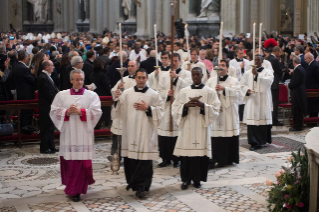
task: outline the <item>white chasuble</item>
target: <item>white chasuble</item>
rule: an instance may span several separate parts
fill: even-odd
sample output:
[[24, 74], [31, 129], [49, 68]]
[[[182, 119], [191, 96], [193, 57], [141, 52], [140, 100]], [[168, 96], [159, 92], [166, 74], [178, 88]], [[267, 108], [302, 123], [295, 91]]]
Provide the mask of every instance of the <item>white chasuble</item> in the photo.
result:
[[[111, 132], [114, 134], [118, 135], [122, 135], [122, 123], [121, 119], [117, 118], [116, 119], [112, 119], [112, 123]], [[127, 77], [123, 77], [124, 86], [124, 90], [126, 90], [130, 88], [135, 86], [136, 84], [136, 79], [135, 81], [134, 76], [125, 76]], [[122, 82], [121, 81], [120, 79], [115, 86], [111, 89], [112, 97], [113, 95], [113, 99], [115, 102], [115, 99], [114, 94], [117, 89], [118, 85]]]
[[[199, 61], [195, 61], [197, 62], [191, 62], [191, 69], [188, 71], [191, 71], [194, 67], [198, 67], [202, 69], [203, 76], [202, 81], [203, 84], [205, 84], [208, 78], [208, 75], [207, 70], [205, 64]], [[181, 66], [181, 69], [186, 70], [187, 70], [188, 65], [189, 61], [185, 61]]]
[[[244, 111], [243, 123], [245, 123], [248, 125], [272, 125], [272, 114], [271, 109], [272, 107], [271, 102], [272, 104], [271, 86], [274, 78], [272, 70], [266, 69], [262, 67], [258, 69], [258, 73], [257, 77], [253, 75], [252, 70], [248, 70], [244, 75], [240, 83], [243, 100], [246, 104]], [[248, 88], [255, 92], [247, 95]]]
[[[179, 156], [185, 156], [189, 157], [204, 156], [212, 157], [211, 146], [211, 129], [213, 121], [217, 118], [220, 108], [220, 102], [218, 99], [217, 93], [214, 90], [202, 84], [197, 87], [194, 84], [181, 90], [176, 100], [174, 101], [172, 109], [173, 117], [179, 127], [179, 132], [177, 141], [175, 146], [174, 155]], [[204, 103], [204, 108], [192, 107], [188, 108], [184, 107], [186, 103], [190, 101], [189, 97], [190, 98], [198, 97], [201, 96], [200, 101]]]
[[[173, 137], [177, 137], [178, 135], [178, 127], [176, 123], [173, 118], [173, 130], [174, 131], [170, 132], [170, 126], [171, 108], [170, 99], [168, 95], [169, 90], [171, 90], [171, 79], [169, 70], [160, 76], [159, 83], [159, 89], [158, 91], [162, 98], [165, 102], [164, 110], [165, 110], [164, 116], [160, 125], [158, 129], [158, 135], [162, 136]], [[174, 99], [176, 99], [181, 89], [186, 87], [192, 84], [191, 73], [190, 71], [179, 69], [176, 70], [176, 74], [178, 75], [178, 78], [174, 80], [173, 85], [174, 95]]]
[[[235, 68], [238, 81], [241, 81], [241, 79], [246, 71], [252, 67], [249, 67], [249, 61], [247, 59], [243, 59], [241, 60], [237, 58], [234, 58], [236, 59], [233, 59], [229, 62], [229, 66], [233, 66]], [[244, 64], [244, 73], [242, 73], [241, 67], [241, 63], [244, 62], [245, 66]]]
[[148, 75], [148, 81], [150, 88], [151, 88], [156, 91], [158, 92], [159, 86], [159, 80], [164, 73], [168, 72], [169, 69], [170, 71], [170, 66], [161, 66], [161, 67], [158, 74], [156, 76], [155, 71], [154, 71]]
[[[50, 116], [57, 129], [61, 132], [60, 139], [60, 156], [63, 156], [65, 160], [92, 160], [94, 157], [94, 128], [98, 122], [102, 114], [100, 98], [96, 93], [82, 88], [79, 92], [84, 91], [83, 95], [71, 95], [73, 87], [72, 89], [61, 91], [57, 94], [51, 106]], [[72, 114], [69, 116], [65, 115], [72, 104], [80, 108], [82, 112], [81, 116], [77, 114]]]
[[[213, 122], [211, 136], [214, 137], [227, 137], [238, 136], [240, 131], [239, 128], [238, 102], [238, 101], [242, 99], [240, 87], [239, 83], [237, 79], [227, 75], [220, 79], [219, 85], [225, 87], [225, 91], [219, 91], [220, 98], [222, 111], [221, 110], [216, 120]], [[207, 82], [207, 86], [215, 90], [217, 83], [217, 77], [213, 77], [215, 78], [210, 78]], [[226, 79], [222, 81], [225, 77]]]
[[[113, 106], [112, 113], [112, 118], [121, 118], [123, 124], [122, 127], [122, 148], [121, 153], [122, 157], [126, 157], [139, 160], [157, 160], [159, 156], [158, 151], [158, 142], [157, 129], [164, 114], [164, 104], [159, 94], [151, 88], [146, 87], [142, 90], [139, 90], [136, 86], [124, 91], [119, 98], [119, 101]], [[132, 106], [136, 103], [142, 103], [142, 99], [150, 108], [146, 111], [137, 110]]]

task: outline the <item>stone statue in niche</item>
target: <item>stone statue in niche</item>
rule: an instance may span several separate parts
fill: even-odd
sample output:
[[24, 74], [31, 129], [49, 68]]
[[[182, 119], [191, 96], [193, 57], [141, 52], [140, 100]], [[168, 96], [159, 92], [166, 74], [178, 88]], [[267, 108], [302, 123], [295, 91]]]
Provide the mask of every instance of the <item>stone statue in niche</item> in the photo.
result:
[[293, 14], [294, 13], [290, 12], [290, 7], [287, 7], [283, 4], [282, 3], [280, 7], [281, 9], [281, 30], [284, 31], [291, 31], [293, 30], [292, 21]]
[[[133, 12], [134, 8], [132, 8], [132, 0], [123, 0], [122, 4], [122, 8], [123, 6], [125, 16], [128, 16], [128, 19], [125, 20], [125, 22], [133, 22], [137, 20], [135, 18], [133, 14], [134, 13], [136, 12]], [[135, 1], [134, 1], [135, 3], [137, 2]]]
[[200, 15], [198, 16], [199, 18], [208, 17], [214, 13], [219, 12], [220, 10], [220, 0], [202, 0], [201, 4], [201, 8]]
[[46, 0], [28, 0], [33, 6], [34, 18], [34, 22], [37, 23], [45, 23], [47, 15], [48, 3], [48, 1]]

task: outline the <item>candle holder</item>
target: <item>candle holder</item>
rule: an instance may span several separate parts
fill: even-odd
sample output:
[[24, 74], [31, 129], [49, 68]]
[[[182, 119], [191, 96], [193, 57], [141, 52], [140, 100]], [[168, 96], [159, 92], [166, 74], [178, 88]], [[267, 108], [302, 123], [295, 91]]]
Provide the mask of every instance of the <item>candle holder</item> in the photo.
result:
[[161, 66], [154, 66], [155, 69], [157, 69], [161, 68]]

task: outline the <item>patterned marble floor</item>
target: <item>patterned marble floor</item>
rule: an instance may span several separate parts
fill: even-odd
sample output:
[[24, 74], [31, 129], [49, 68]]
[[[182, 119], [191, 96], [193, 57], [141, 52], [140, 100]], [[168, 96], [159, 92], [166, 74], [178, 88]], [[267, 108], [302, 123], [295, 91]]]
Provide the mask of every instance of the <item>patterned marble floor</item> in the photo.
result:
[[[240, 164], [210, 170], [208, 176], [208, 182], [202, 184], [202, 188], [198, 189], [190, 186], [188, 190], [182, 191], [180, 185], [179, 169], [171, 167], [155, 168], [160, 161], [154, 161], [154, 176], [151, 190], [147, 198], [143, 199], [136, 198], [133, 192], [125, 190], [126, 184], [122, 166], [119, 175], [112, 175], [109, 162], [106, 158], [110, 152], [111, 142], [107, 139], [96, 140], [96, 156], [93, 162], [94, 176], [96, 183], [89, 187], [88, 194], [81, 196], [82, 201], [77, 203], [72, 202], [64, 193], [64, 187], [61, 183], [58, 162], [54, 163], [55, 159], [58, 159], [58, 155], [40, 155], [39, 150], [39, 145], [34, 143], [26, 143], [21, 150], [10, 144], [0, 144], [0, 201], [0, 211], [7, 212], [21, 211], [26, 212], [59, 211], [63, 212], [72, 211], [120, 211], [127, 212], [136, 211], [140, 212], [156, 211], [171, 212], [184, 211], [199, 212], [203, 211], [230, 212], [244, 211], [248, 212], [266, 211], [267, 186], [263, 183], [268, 179], [275, 180], [275, 172], [279, 171], [289, 155], [288, 150], [303, 146], [305, 136], [308, 130], [298, 133], [288, 133], [287, 129], [273, 129], [273, 138], [275, 142], [267, 147], [261, 152], [252, 152], [247, 149], [245, 134], [241, 135]], [[42, 166], [31, 163], [30, 159], [40, 158], [49, 162], [53, 162], [51, 165]]]

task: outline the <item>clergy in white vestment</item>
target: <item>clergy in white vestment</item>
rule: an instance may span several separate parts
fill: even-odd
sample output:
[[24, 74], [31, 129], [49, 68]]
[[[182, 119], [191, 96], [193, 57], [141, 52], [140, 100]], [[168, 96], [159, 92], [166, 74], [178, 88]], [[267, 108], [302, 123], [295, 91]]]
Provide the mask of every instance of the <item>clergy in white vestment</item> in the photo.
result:
[[190, 53], [191, 55], [191, 59], [190, 61], [186, 61], [182, 64], [181, 68], [184, 70], [186, 70], [191, 71], [194, 67], [198, 67], [202, 69], [200, 70], [203, 70], [203, 74], [202, 83], [205, 84], [208, 78], [208, 74], [209, 74], [204, 63], [203, 63], [198, 60], [199, 52], [197, 49], [191, 49]]
[[149, 75], [149, 80], [148, 80], [150, 87], [151, 88], [156, 91], [158, 91], [159, 87], [159, 80], [163, 74], [169, 71], [170, 69], [170, 56], [169, 52], [165, 51], [163, 51], [161, 55], [161, 60], [162, 64], [161, 68], [157, 69]]
[[[115, 91], [121, 89], [126, 90], [135, 86], [136, 84], [135, 75], [138, 68], [137, 63], [136, 61], [132, 60], [133, 61], [129, 61], [128, 66], [128, 70], [127, 68], [129, 75], [124, 77], [123, 78], [123, 84], [120, 79], [115, 86], [111, 89], [111, 91], [114, 101], [116, 100], [115, 97]], [[122, 126], [122, 122], [120, 118], [116, 118], [112, 120], [111, 132], [113, 133], [112, 139], [112, 143], [111, 154], [108, 158], [110, 162], [112, 162], [114, 153], [116, 153], [118, 149], [120, 149], [118, 153], [121, 160], [121, 146]], [[117, 145], [119, 142], [119, 147]]]
[[220, 73], [219, 80], [219, 84], [217, 84], [217, 76], [209, 79], [206, 84], [209, 87], [216, 90], [220, 96], [221, 106], [221, 110], [217, 118], [212, 125], [211, 137], [213, 157], [212, 162], [210, 166], [213, 168], [215, 163], [218, 163], [218, 166], [221, 167], [225, 166], [226, 164], [239, 163], [239, 124], [238, 105], [238, 101], [242, 99], [240, 85], [237, 78], [232, 77], [227, 74], [229, 63], [225, 60], [220, 60], [220, 67], [224, 69]]
[[146, 69], [138, 69], [135, 76], [136, 82], [136, 86], [125, 90], [121, 95], [119, 89], [115, 93], [115, 97], [119, 100], [115, 102], [112, 112], [112, 118], [122, 118], [122, 149], [121, 153], [124, 158], [124, 165], [126, 180], [128, 185], [125, 189], [136, 191], [136, 196], [143, 197], [147, 195], [151, 185], [153, 174], [153, 164], [152, 160], [158, 160], [158, 148], [157, 129], [164, 114], [163, 110], [164, 106], [164, 102], [158, 93], [152, 89], [146, 86], [148, 75]]
[[143, 54], [142, 53], [139, 45], [137, 44], [135, 44], [134, 48], [135, 49], [131, 51], [129, 58], [130, 60], [134, 60], [138, 62], [139, 63], [145, 60], [146, 60], [146, 56]]
[[[227, 69], [227, 75], [237, 79], [236, 69], [232, 66], [230, 66], [228, 62], [227, 65], [228, 63], [227, 67], [226, 65], [224, 69]], [[210, 74], [210, 78], [217, 77], [217, 73], [216, 70], [212, 69], [211, 73]]]
[[[244, 74], [247, 70], [251, 68], [249, 65], [249, 61], [245, 59], [244, 58], [244, 49], [240, 47], [239, 46], [236, 50], [236, 55], [237, 57], [231, 60], [229, 64], [231, 66], [235, 67], [238, 81], [240, 82]], [[245, 104], [244, 102], [240, 101], [239, 103], [238, 101], [239, 107], [239, 117], [240, 121], [243, 121], [243, 115]]]
[[[271, 64], [268, 60], [264, 59], [262, 65], [263, 68], [268, 69], [273, 71], [272, 65]], [[255, 51], [255, 55], [259, 54], [259, 48], [257, 47]], [[249, 65], [249, 66], [254, 65], [252, 60], [251, 62], [250, 60]], [[263, 49], [261, 49], [261, 55], [265, 54], [264, 53]]]
[[246, 71], [240, 83], [242, 92], [243, 100], [246, 104], [244, 112], [244, 116], [243, 123], [246, 123], [247, 127], [247, 132], [248, 142], [251, 146], [250, 150], [254, 150], [260, 148], [267, 143], [271, 143], [271, 130], [272, 122], [271, 99], [271, 85], [273, 81], [274, 77], [272, 70], [266, 69], [261, 66], [263, 62], [262, 56], [258, 55], [255, 58], [256, 68]]
[[193, 84], [181, 90], [178, 96], [175, 100], [172, 107], [172, 114], [174, 119], [178, 125], [179, 129], [178, 139], [175, 146], [174, 155], [180, 157], [181, 164], [180, 165], [180, 172], [182, 183], [181, 188], [182, 190], [187, 189], [192, 180], [194, 183], [194, 187], [199, 188], [201, 187], [200, 181], [206, 181], [207, 179], [209, 160], [212, 156], [211, 147], [211, 136], [212, 124], [219, 114], [220, 104], [216, 91], [203, 84], [202, 81], [203, 76], [201, 68], [196, 67], [192, 69], [191, 73]]
[[62, 181], [62, 184], [66, 186], [65, 190], [65, 194], [73, 196], [73, 201], [78, 202], [80, 199], [80, 194], [86, 194], [87, 192], [88, 185], [93, 184], [95, 182], [93, 178], [92, 159], [94, 158], [94, 128], [98, 122], [102, 114], [100, 98], [96, 93], [83, 88], [84, 80], [84, 72], [78, 68], [70, 72], [70, 80], [72, 84], [72, 88], [67, 90], [62, 91], [57, 94], [51, 106], [50, 116], [57, 129], [61, 132], [60, 139], [60, 165]]
[[[178, 133], [178, 127], [173, 118], [172, 121], [172, 133], [170, 130], [171, 121], [170, 123], [171, 113], [171, 98], [175, 99], [178, 95], [180, 90], [192, 84], [191, 75], [189, 71], [180, 69], [180, 65], [181, 61], [179, 53], [174, 53], [173, 57], [174, 56], [172, 68], [164, 73], [159, 77], [159, 87], [158, 91], [162, 98], [165, 102], [164, 111], [165, 109], [165, 114], [161, 123], [158, 129], [159, 148], [160, 156], [162, 159], [162, 163], [159, 164], [158, 167], [164, 167], [172, 163], [175, 168], [179, 167], [178, 159], [173, 153], [177, 139]], [[173, 90], [171, 90], [171, 80], [173, 80]]]

